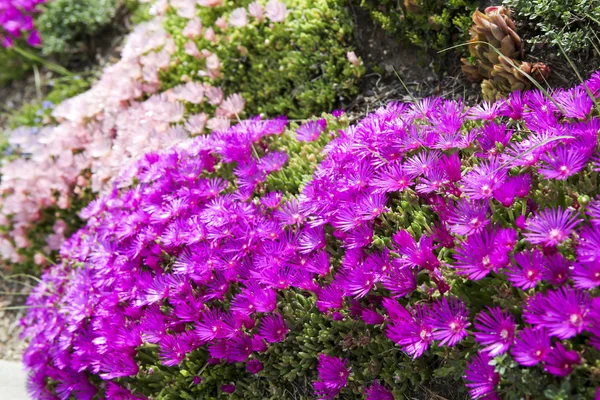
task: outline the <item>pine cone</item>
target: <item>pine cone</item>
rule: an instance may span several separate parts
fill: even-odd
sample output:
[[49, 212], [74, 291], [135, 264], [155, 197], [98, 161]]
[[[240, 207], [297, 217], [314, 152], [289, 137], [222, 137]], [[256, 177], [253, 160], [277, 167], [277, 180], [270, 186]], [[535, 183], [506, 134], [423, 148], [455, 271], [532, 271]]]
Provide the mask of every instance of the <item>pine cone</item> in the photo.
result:
[[[477, 59], [477, 73], [482, 77], [478, 79], [489, 79], [492, 70], [502, 57], [498, 54], [498, 50], [504, 56], [512, 59], [521, 60], [524, 54], [523, 43], [516, 32], [516, 28], [510, 17], [510, 12], [507, 8], [499, 6], [485, 8], [485, 14], [476, 9], [473, 18], [474, 25], [470, 28], [469, 33], [471, 37], [470, 41], [469, 50], [471, 56]], [[470, 66], [466, 66], [466, 73], [470, 80], [476, 81], [473, 70]], [[469, 64], [467, 60], [463, 60], [463, 65]], [[484, 44], [479, 42], [484, 42], [489, 44]], [[492, 45], [496, 50], [491, 47]]]
[[419, 3], [418, 5], [418, 0], [404, 0], [404, 6], [407, 12], [410, 13], [419, 13], [421, 10]]
[[511, 60], [515, 67], [506, 59], [501, 59], [500, 63], [496, 64], [492, 70], [490, 79], [484, 80], [482, 84], [482, 92], [485, 99], [494, 101], [504, 97], [509, 93], [513, 91], [530, 89], [533, 84], [525, 74], [526, 74], [541, 82], [549, 76], [550, 72], [550, 68], [542, 63], [536, 63], [520, 62], [515, 60]]

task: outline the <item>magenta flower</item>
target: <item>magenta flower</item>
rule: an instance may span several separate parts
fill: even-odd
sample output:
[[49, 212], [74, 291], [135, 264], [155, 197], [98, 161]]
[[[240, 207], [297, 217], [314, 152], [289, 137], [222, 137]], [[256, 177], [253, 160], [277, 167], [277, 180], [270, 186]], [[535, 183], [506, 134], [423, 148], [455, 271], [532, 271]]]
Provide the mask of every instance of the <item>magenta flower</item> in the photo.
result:
[[589, 218], [590, 223], [596, 226], [600, 224], [600, 199], [596, 198], [592, 200], [591, 201], [587, 207], [586, 212]]
[[486, 353], [477, 353], [468, 363], [463, 378], [467, 381], [466, 386], [469, 390], [472, 399], [477, 399], [491, 396], [495, 396], [494, 388], [500, 381], [500, 375], [495, 372], [494, 366], [490, 365], [491, 359]]
[[506, 106], [504, 101], [491, 102], [485, 101], [480, 104], [476, 106], [470, 108], [467, 113], [467, 119], [474, 120], [485, 120], [489, 121], [493, 120], [497, 117], [500, 116]]
[[508, 252], [511, 251], [504, 246], [499, 246], [497, 241], [498, 237], [497, 232], [492, 229], [488, 229], [473, 235], [469, 236], [455, 254], [456, 263], [452, 266], [458, 270], [458, 274], [465, 275], [472, 280], [481, 280], [491, 272], [496, 272], [501, 268], [508, 264]]
[[507, 170], [495, 159], [483, 162], [479, 165], [473, 168], [473, 170], [466, 174], [462, 179], [463, 186], [462, 190], [466, 194], [473, 200], [491, 198], [494, 192], [500, 188], [506, 179]]
[[564, 241], [570, 236], [574, 229], [580, 221], [574, 211], [569, 209], [563, 211], [560, 207], [553, 209], [547, 208], [527, 221], [527, 226], [528, 232], [523, 233], [525, 237], [531, 244], [537, 244], [551, 247], [556, 246]]
[[573, 337], [582, 332], [589, 322], [589, 316], [591, 308], [591, 302], [588, 294], [584, 292], [579, 291], [563, 286], [560, 289], [548, 292], [545, 296], [539, 293], [529, 299], [524, 310], [524, 317], [527, 322], [547, 329], [550, 335], [555, 336], [562, 340]]
[[236, 389], [235, 385], [231, 384], [222, 384], [220, 388], [222, 392], [229, 394], [230, 394], [234, 393]]
[[467, 328], [471, 325], [468, 321], [468, 312], [463, 301], [453, 297], [448, 298], [444, 297], [433, 305], [428, 321], [433, 328], [433, 338], [440, 341], [439, 346], [447, 345], [452, 346], [461, 341], [468, 335]]
[[366, 400], [395, 400], [393, 394], [386, 388], [378, 382], [374, 381], [369, 387], [370, 388], [365, 389]]
[[515, 263], [512, 263], [506, 274], [508, 279], [515, 286], [525, 290], [533, 288], [542, 279], [543, 271], [543, 255], [539, 250], [535, 249], [517, 253], [514, 255]]
[[262, 362], [258, 360], [251, 360], [246, 363], [246, 370], [252, 374], [257, 374], [264, 369], [264, 366]]
[[297, 140], [303, 142], [301, 141], [309, 142], [317, 140], [320, 134], [325, 130], [326, 126], [326, 119], [318, 119], [306, 122], [299, 127], [296, 131], [297, 135]]
[[203, 314], [202, 321], [196, 324], [196, 333], [199, 339], [207, 342], [216, 339], [221, 339], [227, 336], [226, 331], [227, 327], [224, 321], [225, 317], [224, 313], [217, 309], [213, 309]]
[[591, 263], [575, 263], [572, 271], [573, 279], [576, 288], [581, 289], [592, 289], [600, 285], [600, 264], [596, 262]]
[[595, 263], [600, 262], [600, 226], [594, 226], [582, 229], [579, 233], [580, 237], [577, 249], [577, 261], [583, 263]]
[[545, 363], [544, 370], [554, 375], [563, 377], [569, 375], [572, 371], [574, 366], [581, 364], [581, 359], [579, 355], [576, 351], [566, 349], [561, 342], [557, 342], [546, 358]]
[[568, 279], [570, 274], [571, 266], [571, 262], [559, 253], [556, 253], [545, 257], [543, 263], [544, 268], [543, 275], [545, 280], [554, 285], [561, 285], [565, 283]]
[[267, 316], [262, 319], [261, 324], [259, 331], [259, 333], [268, 343], [282, 342], [289, 331], [289, 329], [286, 323], [280, 314], [276, 314]]
[[547, 154], [543, 155], [541, 159], [545, 164], [544, 167], [539, 169], [539, 173], [543, 175], [547, 179], [565, 180], [569, 177], [577, 173], [583, 169], [587, 163], [588, 157], [586, 153], [578, 151], [572, 147], [560, 146]]
[[534, 328], [528, 327], [520, 332], [511, 353], [514, 358], [519, 364], [527, 366], [533, 366], [543, 361], [549, 353], [551, 349], [551, 344], [550, 337], [545, 329], [541, 328]]
[[424, 351], [428, 349], [429, 345], [433, 340], [433, 328], [428, 319], [430, 310], [426, 305], [422, 304], [417, 306], [412, 314], [403, 307], [395, 302], [391, 312], [390, 307], [386, 306], [392, 318], [391, 324], [387, 326], [386, 332], [386, 336], [396, 343], [409, 355], [415, 359], [421, 356]]
[[401, 164], [392, 164], [379, 172], [371, 184], [375, 189], [374, 191], [378, 193], [387, 193], [391, 192], [402, 191], [409, 187], [412, 183], [412, 178], [405, 170]]
[[324, 399], [331, 399], [336, 396], [343, 387], [346, 386], [350, 372], [346, 365], [348, 360], [343, 360], [336, 357], [323, 354], [319, 354], [319, 362], [317, 368], [319, 380], [313, 383], [314, 388], [317, 395]]
[[584, 88], [580, 85], [565, 91], [559, 92], [554, 95], [556, 102], [560, 105], [564, 115], [569, 118], [585, 119], [592, 109], [594, 102], [589, 96]]
[[447, 221], [448, 226], [451, 232], [461, 236], [468, 236], [482, 231], [489, 223], [489, 205], [487, 200], [471, 201], [464, 198], [458, 201], [454, 209], [452, 214]]
[[486, 313], [482, 312], [479, 314], [475, 322], [475, 328], [479, 331], [474, 333], [475, 339], [480, 344], [485, 346], [482, 351], [486, 352], [492, 357], [505, 353], [514, 342], [516, 328], [516, 324], [513, 316], [503, 311], [496, 306], [495, 308], [488, 308]]
[[429, 172], [434, 169], [438, 162], [442, 158], [442, 153], [436, 150], [429, 152], [421, 152], [407, 160], [404, 166], [405, 171], [411, 176], [414, 177], [427, 174]]

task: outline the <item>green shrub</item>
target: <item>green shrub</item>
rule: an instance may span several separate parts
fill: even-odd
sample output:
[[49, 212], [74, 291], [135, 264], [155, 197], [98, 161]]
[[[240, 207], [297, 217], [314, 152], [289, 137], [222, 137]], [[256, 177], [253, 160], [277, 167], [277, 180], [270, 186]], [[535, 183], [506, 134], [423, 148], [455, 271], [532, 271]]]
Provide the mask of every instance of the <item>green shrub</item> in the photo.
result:
[[34, 101], [26, 104], [10, 116], [8, 125], [10, 129], [15, 129], [20, 126], [39, 126], [44, 125], [48, 118], [51, 118], [51, 113], [55, 106], [65, 100], [75, 96], [83, 92], [89, 88], [91, 84], [91, 79], [85, 78], [78, 75], [73, 76], [61, 77], [51, 81], [52, 88], [42, 101]]
[[86, 51], [91, 38], [109, 25], [116, 16], [119, 3], [119, 0], [52, 0], [47, 3], [38, 19], [37, 23], [42, 39], [42, 52], [46, 55]]
[[31, 69], [33, 65], [31, 61], [25, 59], [13, 50], [5, 48], [0, 46], [0, 66], [3, 66], [0, 69], [0, 87], [5, 87], [15, 80], [23, 79]]
[[580, 51], [592, 48], [591, 40], [598, 47], [600, 43], [596, 36], [600, 26], [600, 0], [503, 0], [505, 5], [513, 9], [516, 18], [523, 24], [529, 27], [536, 34], [530, 39], [530, 43], [548, 43], [556, 46], [561, 45], [567, 53]]
[[361, 0], [360, 5], [369, 10], [372, 18], [388, 31], [397, 35], [401, 39], [409, 42], [427, 51], [434, 52], [442, 50], [459, 43], [465, 43], [468, 39], [468, 29], [471, 24], [471, 16], [479, 2], [475, 0], [407, 0], [403, 2], [396, 0]]
[[240, 93], [246, 102], [245, 116], [263, 113], [271, 116], [285, 114], [293, 118], [301, 118], [331, 110], [339, 99], [348, 97], [357, 92], [356, 80], [363, 72], [362, 66], [354, 66], [346, 59], [353, 36], [353, 25], [351, 17], [342, 0], [286, 0], [288, 14], [283, 22], [273, 23], [266, 18], [261, 22], [251, 17], [245, 27], [238, 28], [230, 26], [224, 31], [214, 25], [217, 18], [229, 15], [235, 8], [247, 6], [251, 0], [228, 2], [225, 6], [213, 8], [199, 7], [198, 14], [204, 28], [212, 27], [216, 34], [215, 44], [202, 36], [194, 40], [198, 50], [207, 50], [216, 55], [222, 64], [221, 78], [214, 79], [197, 74], [205, 68], [205, 61], [186, 54], [184, 47], [188, 39], [183, 36], [182, 32], [188, 20], [177, 15], [175, 10], [170, 10], [166, 20], [166, 27], [177, 43], [178, 51], [173, 67], [160, 76], [164, 89], [176, 86], [186, 79], [208, 82], [215, 86], [221, 86], [226, 94]]

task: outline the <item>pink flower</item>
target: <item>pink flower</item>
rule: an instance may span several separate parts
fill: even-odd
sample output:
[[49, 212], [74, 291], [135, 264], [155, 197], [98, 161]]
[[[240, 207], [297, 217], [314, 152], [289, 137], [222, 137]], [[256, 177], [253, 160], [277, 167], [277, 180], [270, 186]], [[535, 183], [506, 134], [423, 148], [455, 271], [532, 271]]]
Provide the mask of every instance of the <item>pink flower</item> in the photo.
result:
[[359, 66], [360, 65], [360, 61], [356, 55], [354, 51], [349, 51], [351, 52], [347, 52], [347, 58], [350, 63], [355, 66]]
[[224, 16], [220, 16], [215, 22], [215, 25], [221, 29], [223, 31], [225, 31], [227, 28], [227, 21], [225, 17]]
[[280, 22], [284, 21], [287, 13], [287, 9], [284, 3], [278, 0], [270, 0], [267, 4], [265, 8], [265, 12], [267, 17], [273, 22]]
[[189, 40], [191, 41], [187, 41], [184, 45], [184, 52], [189, 55], [198, 59], [202, 58], [202, 56], [194, 41]]
[[182, 32], [183, 36], [189, 39], [193, 39], [198, 37], [201, 35], [202, 31], [202, 23], [200, 19], [198, 18], [193, 18], [187, 23]]
[[223, 4], [223, 0], [197, 0], [197, 4], [201, 6], [208, 7], [215, 7], [222, 6]]
[[239, 27], [239, 28], [244, 27], [248, 24], [248, 20], [246, 10], [243, 8], [238, 8], [234, 10], [230, 14], [229, 18], [229, 22], [232, 26]]
[[231, 117], [239, 115], [243, 110], [245, 105], [245, 101], [240, 94], [233, 94], [226, 99], [221, 106]]
[[251, 16], [255, 17], [260, 23], [264, 18], [264, 9], [259, 3], [255, 1], [248, 6], [248, 10]]
[[204, 38], [208, 41], [214, 43], [216, 43], [217, 42], [216, 37], [216, 35], [213, 28], [211, 27], [210, 27], [206, 29], [204, 33]]

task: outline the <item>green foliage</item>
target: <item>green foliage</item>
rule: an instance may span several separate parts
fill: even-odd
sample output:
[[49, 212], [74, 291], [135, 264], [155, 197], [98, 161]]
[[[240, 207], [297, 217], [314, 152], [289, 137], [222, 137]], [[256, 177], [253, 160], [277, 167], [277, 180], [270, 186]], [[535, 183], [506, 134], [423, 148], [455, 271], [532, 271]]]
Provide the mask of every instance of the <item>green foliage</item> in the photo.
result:
[[407, 0], [403, 2], [396, 0], [361, 0], [360, 5], [370, 11], [372, 18], [385, 29], [395, 34], [400, 38], [421, 48], [425, 51], [440, 51], [459, 43], [465, 43], [468, 39], [468, 29], [472, 23], [471, 16], [479, 2], [475, 0]]
[[[271, 344], [266, 352], [252, 356], [264, 363], [265, 368], [257, 375], [252, 375], [243, 369], [243, 364], [224, 364], [207, 366], [208, 352], [204, 349], [193, 351], [178, 367], [170, 368], [154, 361], [158, 358], [157, 348], [152, 345], [143, 345], [138, 360], [141, 365], [138, 375], [130, 379], [123, 379], [119, 382], [135, 389], [136, 393], [151, 395], [158, 400], [194, 399], [213, 400], [227, 398], [233, 400], [315, 400], [312, 382], [317, 376], [316, 368], [318, 354], [323, 353], [348, 359], [352, 367], [349, 383], [340, 393], [338, 399], [355, 400], [364, 400], [363, 389], [376, 379], [385, 382], [386, 386], [393, 388], [394, 395], [399, 399], [404, 395], [422, 394], [440, 380], [431, 373], [437, 368], [445, 372], [440, 394], [450, 396], [454, 400], [468, 399], [465, 391], [458, 382], [460, 369], [452, 363], [464, 365], [461, 353], [453, 350], [448, 354], [441, 350], [439, 355], [431, 353], [415, 360], [409, 358], [385, 336], [381, 326], [372, 326], [348, 316], [340, 321], [333, 321], [330, 317], [318, 311], [315, 305], [316, 297], [293, 291], [287, 291], [278, 296], [278, 304], [285, 304], [278, 309], [287, 321], [295, 321], [290, 327], [290, 332], [283, 342]], [[231, 396], [220, 391], [221, 384], [235, 384], [236, 390]], [[198, 386], [192, 382], [195, 376], [202, 376], [202, 381]], [[447, 360], [442, 362], [442, 354]]]
[[47, 3], [37, 21], [37, 25], [42, 39], [42, 53], [46, 55], [85, 50], [90, 39], [111, 23], [116, 15], [119, 3], [117, 0], [52, 0]]
[[43, 100], [34, 101], [26, 104], [20, 109], [10, 116], [8, 125], [10, 129], [14, 129], [20, 126], [39, 126], [43, 125], [45, 120], [51, 118], [51, 113], [55, 106], [67, 99], [75, 96], [87, 90], [91, 85], [91, 80], [75, 75], [76, 76], [63, 77], [54, 79], [51, 83], [52, 87], [51, 91], [47, 94]]
[[0, 69], [0, 87], [4, 87], [16, 80], [22, 79], [30, 72], [33, 65], [32, 61], [26, 59], [13, 50], [4, 48], [5, 47], [0, 46]]
[[276, 151], [283, 151], [287, 153], [289, 157], [285, 167], [268, 175], [266, 183], [265, 192], [278, 190], [282, 192], [287, 196], [294, 196], [299, 194], [304, 186], [312, 177], [313, 171], [323, 159], [322, 149], [331, 139], [330, 135], [347, 126], [348, 120], [344, 114], [338, 119], [328, 114], [323, 115], [327, 122], [327, 131], [321, 134], [317, 140], [312, 142], [301, 142], [297, 141], [293, 133], [299, 125], [292, 123], [292, 133], [277, 137], [270, 145], [271, 150]]
[[555, 46], [558, 52], [558, 43], [569, 53], [590, 49], [593, 47], [590, 41], [594, 42], [596, 46], [600, 45], [596, 36], [600, 28], [600, 0], [504, 0], [504, 5], [509, 6], [515, 13], [515, 18], [528, 27], [536, 34], [530, 40], [532, 44], [541, 43], [548, 43]]
[[222, 78], [212, 79], [205, 76], [198, 76], [198, 72], [205, 69], [205, 62], [184, 53], [184, 46], [188, 39], [181, 34], [187, 20], [176, 15], [174, 10], [170, 10], [164, 25], [177, 43], [178, 51], [174, 65], [160, 76], [164, 88], [176, 86], [186, 79], [209, 82], [214, 86], [221, 86], [226, 94], [240, 93], [246, 101], [245, 114], [252, 115], [261, 113], [271, 116], [285, 114], [292, 118], [303, 118], [332, 109], [340, 97], [348, 97], [357, 92], [356, 81], [364, 69], [351, 65], [346, 58], [353, 36], [353, 23], [343, 0], [286, 0], [288, 14], [284, 22], [272, 23], [267, 20], [260, 22], [250, 16], [248, 25], [242, 28], [228, 27], [224, 33], [214, 23], [220, 16], [227, 16], [235, 8], [247, 6], [251, 0], [228, 2], [225, 6], [216, 8], [200, 7], [198, 13], [204, 28], [213, 27], [217, 36], [216, 44], [201, 37], [194, 40], [199, 50], [205, 49], [217, 55], [222, 65]]

